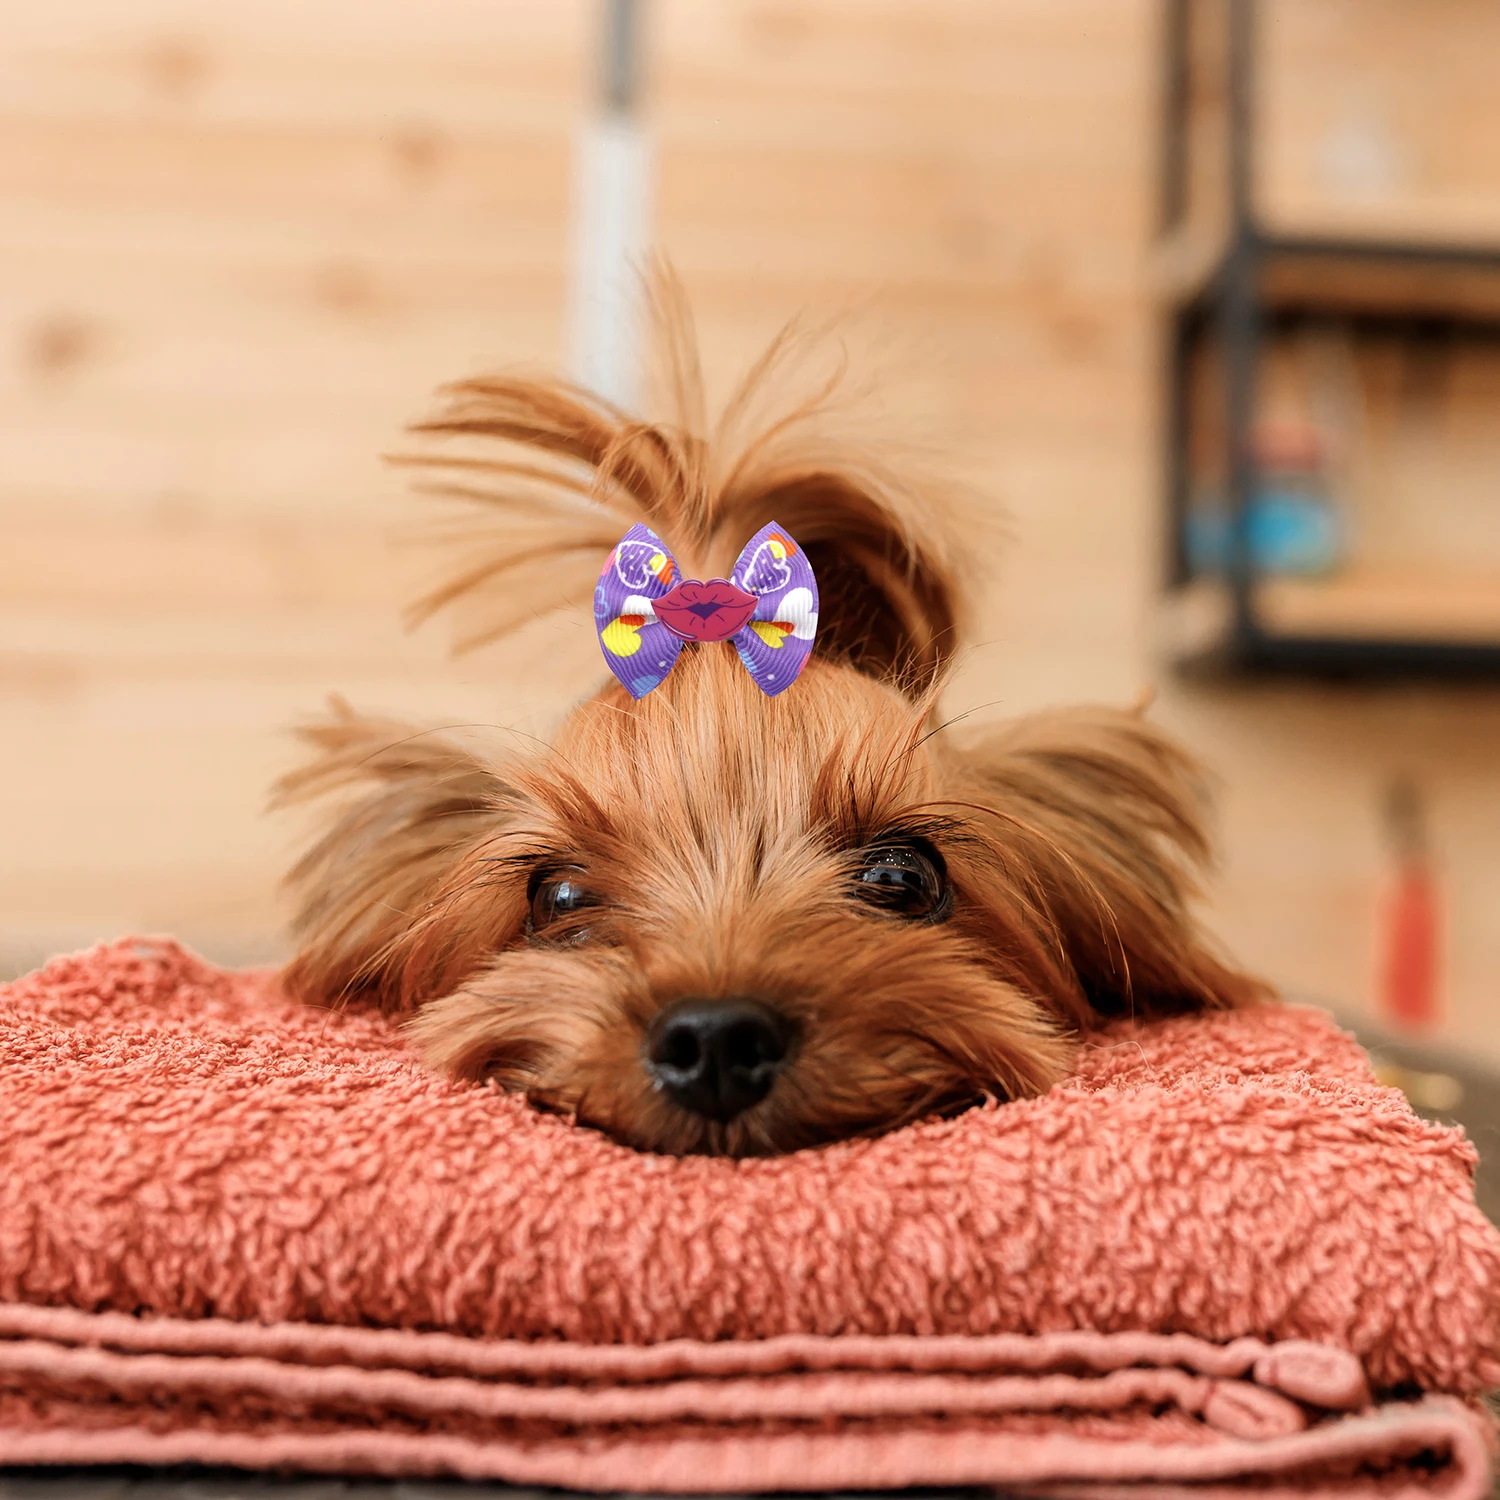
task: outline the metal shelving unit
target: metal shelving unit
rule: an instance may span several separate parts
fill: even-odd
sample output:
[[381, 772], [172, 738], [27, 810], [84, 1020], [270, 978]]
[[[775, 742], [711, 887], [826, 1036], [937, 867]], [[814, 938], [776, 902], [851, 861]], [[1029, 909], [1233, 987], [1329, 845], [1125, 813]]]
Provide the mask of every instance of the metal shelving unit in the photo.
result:
[[[1378, 598], [1338, 583], [1278, 579], [1259, 573], [1249, 552], [1247, 518], [1261, 479], [1252, 442], [1263, 348], [1268, 338], [1315, 318], [1339, 317], [1359, 329], [1398, 330], [1420, 339], [1454, 332], [1500, 345], [1500, 246], [1278, 232], [1259, 221], [1254, 196], [1256, 0], [1226, 0], [1223, 175], [1228, 221], [1206, 252], [1189, 227], [1190, 128], [1194, 80], [1189, 28], [1194, 0], [1166, 0], [1161, 278], [1167, 312], [1166, 397], [1167, 554], [1163, 628], [1168, 655], [1184, 666], [1345, 676], [1500, 676], [1500, 587], [1492, 608], [1470, 608], [1459, 631], [1384, 627]], [[1210, 340], [1220, 352], [1219, 403], [1226, 442], [1227, 557], [1222, 572], [1195, 574], [1185, 547], [1191, 483], [1189, 456], [1194, 354]]]

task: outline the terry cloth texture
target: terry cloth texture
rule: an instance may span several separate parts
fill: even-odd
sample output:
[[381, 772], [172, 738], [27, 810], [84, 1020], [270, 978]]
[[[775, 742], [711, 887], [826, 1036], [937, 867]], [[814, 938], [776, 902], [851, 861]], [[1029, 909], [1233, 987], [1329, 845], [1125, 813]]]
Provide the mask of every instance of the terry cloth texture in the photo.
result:
[[1500, 1237], [1472, 1203], [1473, 1150], [1459, 1132], [1417, 1119], [1398, 1093], [1376, 1085], [1362, 1051], [1319, 1012], [1288, 1007], [1112, 1028], [1084, 1053], [1074, 1078], [1044, 1097], [782, 1158], [740, 1161], [644, 1156], [484, 1086], [455, 1086], [422, 1070], [387, 1017], [298, 1008], [267, 973], [222, 972], [164, 940], [134, 939], [61, 960], [0, 991], [0, 1463], [195, 1462], [350, 1473], [450, 1474], [589, 1488], [702, 1492], [995, 1483], [1058, 1492], [1482, 1497], [1488, 1486], [1490, 1431], [1479, 1396], [1500, 1383]]

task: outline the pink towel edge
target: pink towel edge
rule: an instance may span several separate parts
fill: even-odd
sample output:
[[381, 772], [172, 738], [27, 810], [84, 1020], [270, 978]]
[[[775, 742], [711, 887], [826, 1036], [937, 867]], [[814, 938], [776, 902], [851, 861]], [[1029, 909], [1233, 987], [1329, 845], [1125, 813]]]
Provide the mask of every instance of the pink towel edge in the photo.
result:
[[[799, 1335], [770, 1340], [629, 1347], [487, 1341], [417, 1331], [154, 1318], [0, 1302], [0, 1364], [83, 1373], [129, 1405], [137, 1384], [232, 1395], [239, 1386], [273, 1394], [283, 1376], [293, 1402], [310, 1382], [347, 1405], [377, 1412], [391, 1400], [437, 1411], [444, 1407], [507, 1410], [506, 1390], [535, 1390], [534, 1380], [557, 1382], [561, 1418], [590, 1424], [589, 1393], [607, 1392], [611, 1423], [627, 1418], [631, 1400], [670, 1389], [701, 1408], [705, 1436], [603, 1430], [572, 1441], [529, 1442], [361, 1429], [316, 1435], [274, 1427], [153, 1432], [128, 1420], [117, 1428], [0, 1428], [0, 1463], [196, 1463], [393, 1475], [443, 1474], [590, 1489], [656, 1489], [664, 1492], [994, 1483], [1109, 1487], [1188, 1485], [1201, 1496], [1204, 1484], [1397, 1450], [1426, 1442], [1450, 1453], [1449, 1466], [1394, 1490], [1338, 1480], [1321, 1492], [1355, 1497], [1403, 1495], [1482, 1500], [1491, 1478], [1487, 1432], [1481, 1416], [1450, 1396], [1369, 1408], [1296, 1432], [1305, 1419], [1287, 1395], [1337, 1413], [1369, 1400], [1358, 1361], [1347, 1351], [1300, 1341], [1212, 1344], [1185, 1334], [1062, 1332], [1034, 1336], [834, 1338]], [[968, 1429], [950, 1436], [901, 1424], [935, 1409], [929, 1391], [976, 1372], [1044, 1395], [1060, 1370], [1100, 1373], [1159, 1377], [1161, 1400], [1204, 1417], [1215, 1439], [1193, 1446]], [[746, 1425], [784, 1405], [773, 1388], [791, 1380], [831, 1416], [865, 1413], [873, 1385], [894, 1393], [886, 1426], [812, 1432], [756, 1432]], [[981, 1421], [1014, 1410], [1048, 1410], [1024, 1392], [971, 1410]], [[1301, 1482], [1278, 1488], [1288, 1496], [1321, 1493]], [[422, 1366], [463, 1375], [423, 1376]]]
[[[997, 1484], [1104, 1497], [1164, 1493], [1162, 1486], [1191, 1486], [1190, 1494], [1234, 1493], [1232, 1481], [1260, 1479], [1255, 1494], [1286, 1497], [1337, 1496], [1350, 1500], [1483, 1500], [1491, 1481], [1488, 1449], [1479, 1419], [1451, 1397], [1429, 1397], [1416, 1404], [1387, 1406], [1302, 1433], [1257, 1443], [1229, 1441], [1206, 1448], [969, 1431], [951, 1440], [929, 1431], [831, 1432], [780, 1434], [738, 1433], [703, 1437], [520, 1445], [501, 1441], [481, 1442], [444, 1434], [233, 1432], [194, 1429], [155, 1434], [142, 1428], [0, 1430], [0, 1463], [15, 1465], [199, 1463], [243, 1468], [413, 1477], [446, 1475], [599, 1491], [710, 1493]], [[1448, 1451], [1449, 1466], [1396, 1487], [1358, 1479], [1276, 1484], [1276, 1476], [1314, 1464], [1381, 1456], [1416, 1445]]]
[[908, 1372], [1039, 1372], [1079, 1366], [1101, 1373], [1134, 1365], [1176, 1366], [1201, 1375], [1234, 1378], [1254, 1370], [1257, 1381], [1329, 1409], [1353, 1409], [1369, 1402], [1359, 1361], [1348, 1351], [1296, 1339], [1271, 1343], [1246, 1336], [1221, 1345], [1184, 1333], [1060, 1331], [1035, 1335], [789, 1335], [708, 1343], [677, 1339], [650, 1345], [603, 1345], [476, 1338], [439, 1332], [293, 1323], [255, 1324], [213, 1318], [183, 1319], [0, 1302], [0, 1339], [41, 1339], [63, 1344], [141, 1353], [278, 1359], [301, 1364], [347, 1364], [363, 1369], [443, 1369], [479, 1377], [518, 1377], [638, 1382], [695, 1376], [766, 1376], [790, 1371], [893, 1370]]

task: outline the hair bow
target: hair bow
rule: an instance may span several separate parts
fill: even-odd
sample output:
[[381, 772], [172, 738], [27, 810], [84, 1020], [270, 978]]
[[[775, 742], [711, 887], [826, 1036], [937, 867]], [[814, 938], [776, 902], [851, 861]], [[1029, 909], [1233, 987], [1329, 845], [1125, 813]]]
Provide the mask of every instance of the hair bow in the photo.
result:
[[754, 681], [769, 697], [780, 693], [797, 678], [811, 651], [818, 618], [818, 587], [807, 557], [785, 530], [773, 522], [760, 530], [742, 550], [727, 579], [685, 580], [666, 545], [645, 524], [633, 525], [608, 556], [596, 588], [594, 602], [596, 625], [605, 661], [621, 684], [638, 700], [661, 684], [686, 643], [731, 641]]

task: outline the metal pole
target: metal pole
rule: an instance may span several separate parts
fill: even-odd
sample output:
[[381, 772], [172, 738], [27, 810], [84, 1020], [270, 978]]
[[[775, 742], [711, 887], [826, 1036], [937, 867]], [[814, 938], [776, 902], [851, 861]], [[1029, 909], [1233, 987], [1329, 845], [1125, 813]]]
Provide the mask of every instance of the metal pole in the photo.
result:
[[1251, 504], [1259, 484], [1252, 442], [1255, 422], [1260, 329], [1258, 303], [1259, 237], [1254, 215], [1252, 159], [1254, 0], [1229, 0], [1227, 163], [1231, 221], [1231, 238], [1221, 287], [1221, 324], [1223, 331], [1225, 367], [1225, 426], [1228, 449], [1228, 495], [1230, 511], [1228, 576], [1239, 644], [1249, 645], [1256, 634], [1253, 591], [1254, 567], [1248, 531]]
[[578, 382], [614, 404], [630, 410], [637, 404], [642, 368], [642, 268], [650, 246], [654, 155], [639, 117], [642, 0], [603, 0], [599, 87], [595, 112], [582, 129], [575, 158], [574, 244], [570, 315], [573, 373]]
[[1188, 146], [1187, 142], [1190, 95], [1190, 65], [1189, 32], [1191, 0], [1165, 0], [1163, 16], [1164, 35], [1163, 122], [1161, 171], [1160, 231], [1168, 235], [1180, 225], [1187, 207]]
[[639, 87], [638, 27], [639, 15], [639, 0], [607, 0], [607, 11], [602, 92], [607, 112], [622, 115], [630, 115], [635, 109]]
[[[1188, 309], [1176, 305], [1170, 315], [1165, 352], [1167, 381], [1164, 461], [1167, 496], [1167, 545], [1164, 559], [1166, 584], [1173, 589], [1189, 581], [1185, 534], [1188, 508], [1189, 385], [1191, 369], [1192, 337], [1201, 324]], [[1181, 226], [1187, 214], [1188, 133], [1191, 86], [1190, 20], [1192, 0], [1164, 0], [1162, 13], [1163, 43], [1160, 233], [1165, 239]]]
[[1193, 349], [1197, 337], [1201, 337], [1202, 321], [1195, 309], [1173, 309], [1168, 328], [1166, 356], [1167, 367], [1165, 472], [1167, 493], [1167, 544], [1165, 564], [1167, 586], [1175, 589], [1188, 582], [1192, 572], [1186, 546], [1190, 481], [1188, 452], [1192, 429], [1190, 403]]

